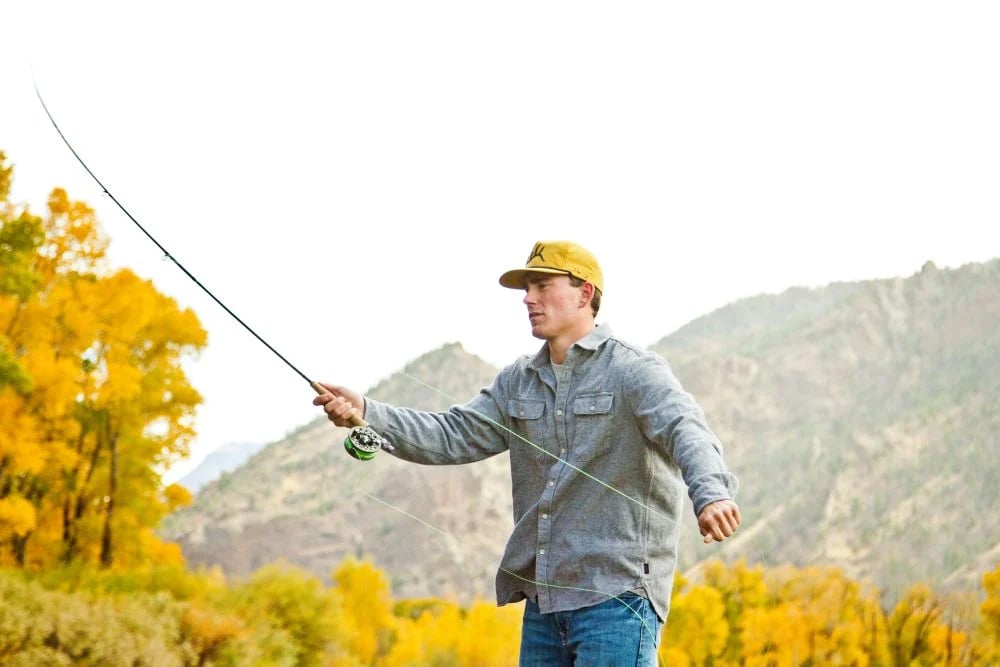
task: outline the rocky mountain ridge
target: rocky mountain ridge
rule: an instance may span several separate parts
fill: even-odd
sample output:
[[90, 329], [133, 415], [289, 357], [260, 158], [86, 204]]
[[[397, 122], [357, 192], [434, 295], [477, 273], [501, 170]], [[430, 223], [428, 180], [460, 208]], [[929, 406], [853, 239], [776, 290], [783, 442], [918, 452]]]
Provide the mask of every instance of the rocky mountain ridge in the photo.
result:
[[[939, 588], [978, 589], [978, 577], [1000, 559], [1000, 517], [992, 510], [1000, 500], [998, 437], [1000, 422], [1000, 259], [944, 271], [929, 263], [912, 277], [839, 284], [742, 299], [697, 319], [650, 347], [667, 358], [687, 390], [696, 396], [726, 447], [727, 464], [741, 479], [740, 503], [745, 522], [736, 538], [720, 546], [701, 546], [690, 512], [682, 541], [682, 568], [692, 568], [702, 559], [719, 557], [772, 565], [838, 564], [855, 578], [868, 579], [892, 596], [917, 580]], [[508, 461], [506, 455], [468, 466], [423, 467], [382, 456], [362, 465], [341, 451], [344, 432], [319, 419], [259, 452], [245, 465], [204, 488], [193, 505], [168, 518], [163, 534], [180, 541], [191, 564], [216, 564], [237, 577], [279, 558], [298, 563], [325, 577], [344, 555], [368, 556], [390, 574], [396, 597], [492, 597], [492, 580], [511, 523]], [[452, 396], [467, 400], [498, 371], [454, 343], [422, 356], [368, 392], [377, 398], [422, 409], [446, 409]]]

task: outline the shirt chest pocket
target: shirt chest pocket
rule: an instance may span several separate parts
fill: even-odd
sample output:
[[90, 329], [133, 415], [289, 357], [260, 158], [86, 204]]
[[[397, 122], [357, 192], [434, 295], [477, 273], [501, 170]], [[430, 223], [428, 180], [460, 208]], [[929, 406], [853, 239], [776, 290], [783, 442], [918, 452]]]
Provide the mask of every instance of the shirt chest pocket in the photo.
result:
[[511, 420], [512, 429], [515, 434], [512, 438], [510, 446], [512, 454], [519, 449], [536, 459], [543, 458], [549, 458], [545, 452], [554, 453], [556, 446], [552, 429], [545, 414], [545, 401], [537, 399], [516, 398], [508, 400], [508, 414]]
[[614, 407], [613, 394], [609, 392], [579, 394], [573, 401], [572, 408], [574, 432], [571, 444], [571, 454], [572, 460], [580, 462], [591, 460], [611, 448], [613, 441], [613, 423]]

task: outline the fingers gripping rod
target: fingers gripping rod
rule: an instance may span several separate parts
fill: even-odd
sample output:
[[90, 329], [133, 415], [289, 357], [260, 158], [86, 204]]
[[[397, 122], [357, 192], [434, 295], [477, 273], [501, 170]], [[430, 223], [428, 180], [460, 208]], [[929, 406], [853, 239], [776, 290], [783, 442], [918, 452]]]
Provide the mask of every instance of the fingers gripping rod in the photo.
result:
[[[380, 435], [364, 420], [354, 411], [351, 415], [350, 420], [353, 425], [344, 441], [344, 447], [348, 454], [357, 459], [363, 461], [371, 460], [380, 448], [392, 453], [394, 448], [388, 440]], [[309, 383], [319, 396], [331, 393], [315, 380]]]

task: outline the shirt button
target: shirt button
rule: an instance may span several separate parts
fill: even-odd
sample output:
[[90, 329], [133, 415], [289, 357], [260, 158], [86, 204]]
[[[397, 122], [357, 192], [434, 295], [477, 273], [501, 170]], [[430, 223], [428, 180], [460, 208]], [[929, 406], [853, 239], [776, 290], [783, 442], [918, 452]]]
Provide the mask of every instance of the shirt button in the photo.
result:
[[563, 413], [564, 412], [560, 409], [558, 410], [557, 411], [557, 415], [560, 415], [560, 417]]
[[565, 448], [561, 448], [560, 450], [560, 454], [563, 455], [564, 455], [568, 452], [567, 451]]
[[524, 412], [522, 409], [519, 414], [521, 415], [519, 416], [524, 416]]
[[545, 555], [545, 549], [540, 549], [539, 552], [540, 555]]
[[591, 405], [590, 408], [591, 411], [595, 411], [596, 407], [595, 405]]
[[547, 513], [543, 513], [542, 515], [542, 519], [548, 519], [548, 515], [549, 516]]
[[554, 486], [554, 482], [555, 483], [553, 480], [549, 480], [548, 482], [548, 486], [550, 487]]

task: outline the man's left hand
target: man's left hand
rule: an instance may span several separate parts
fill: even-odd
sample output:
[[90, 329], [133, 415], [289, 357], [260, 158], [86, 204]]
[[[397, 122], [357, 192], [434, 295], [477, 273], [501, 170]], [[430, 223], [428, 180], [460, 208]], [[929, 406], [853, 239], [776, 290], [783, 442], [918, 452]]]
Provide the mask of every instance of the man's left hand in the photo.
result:
[[719, 500], [706, 505], [699, 514], [698, 519], [699, 526], [705, 545], [714, 541], [721, 542], [734, 533], [741, 521], [741, 515], [738, 506], [731, 500]]

